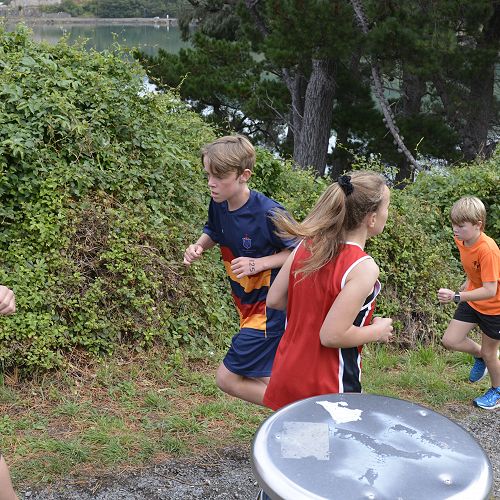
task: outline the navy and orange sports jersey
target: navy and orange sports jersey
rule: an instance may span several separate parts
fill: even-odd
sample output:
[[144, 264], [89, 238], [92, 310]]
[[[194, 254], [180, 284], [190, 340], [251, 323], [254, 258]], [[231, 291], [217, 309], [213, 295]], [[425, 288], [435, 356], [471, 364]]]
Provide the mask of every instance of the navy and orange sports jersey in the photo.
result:
[[231, 260], [240, 257], [252, 257], [257, 258], [272, 255], [286, 248], [293, 246], [291, 242], [282, 241], [275, 233], [275, 227], [270, 217], [275, 210], [284, 208], [281, 205], [257, 191], [251, 190], [248, 201], [240, 208], [233, 211], [229, 211], [227, 201], [220, 203], [210, 200], [208, 219], [203, 231], [215, 242], [219, 244], [225, 268], [229, 278], [233, 298], [240, 317], [240, 330], [248, 329], [272, 333], [283, 333], [285, 321], [285, 312], [266, 308], [266, 299], [269, 288], [280, 269], [266, 270], [258, 274], [238, 279], [231, 270]]

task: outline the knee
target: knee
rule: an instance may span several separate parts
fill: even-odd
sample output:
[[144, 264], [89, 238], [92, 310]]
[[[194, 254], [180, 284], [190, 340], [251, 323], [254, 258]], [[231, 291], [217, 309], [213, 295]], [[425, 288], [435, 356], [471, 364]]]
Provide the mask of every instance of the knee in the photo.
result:
[[232, 384], [232, 379], [231, 374], [222, 364], [218, 369], [216, 373], [216, 384], [218, 388], [224, 392], [231, 394]]
[[216, 373], [216, 384], [219, 389], [223, 390], [224, 382], [224, 376], [221, 372], [221, 369], [219, 368]]
[[444, 348], [445, 348], [448, 350], [453, 350], [454, 344], [450, 338], [445, 334], [441, 340], [441, 342]]

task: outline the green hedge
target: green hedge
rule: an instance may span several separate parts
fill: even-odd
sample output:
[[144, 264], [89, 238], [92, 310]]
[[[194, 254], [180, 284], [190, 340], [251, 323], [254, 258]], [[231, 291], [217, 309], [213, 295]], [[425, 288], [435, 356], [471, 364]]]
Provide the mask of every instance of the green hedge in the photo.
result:
[[[181, 263], [185, 246], [198, 237], [206, 217], [208, 195], [200, 165], [199, 148], [215, 137], [214, 131], [172, 94], [152, 94], [143, 92], [143, 70], [118, 47], [101, 54], [62, 42], [55, 46], [34, 43], [27, 28], [18, 27], [15, 32], [0, 31], [0, 214], [3, 226], [0, 235], [0, 281], [16, 291], [18, 313], [0, 321], [0, 360], [5, 370], [17, 366], [26, 373], [61, 366], [74, 349], [97, 355], [111, 353], [118, 344], [141, 349], [159, 341], [173, 348], [186, 346], [204, 353], [226, 346], [238, 325], [218, 251], [210, 252], [187, 270]], [[488, 200], [491, 212], [490, 225], [498, 231], [498, 205], [494, 194], [498, 181], [498, 162], [493, 161], [477, 167], [478, 179], [471, 173], [476, 166], [453, 170], [450, 175], [421, 175], [413, 187], [394, 192], [391, 214], [385, 233], [369, 243], [369, 250], [380, 265], [384, 287], [377, 312], [395, 317], [402, 346], [430, 340], [444, 328], [451, 311], [436, 305], [436, 288], [461, 282], [459, 266], [452, 254], [451, 234], [446, 213], [454, 199], [465, 190], [468, 180], [475, 179], [470, 188]], [[271, 153], [258, 149], [258, 161], [251, 185], [283, 203], [300, 220], [307, 212], [328, 183], [275, 158]]]
[[413, 195], [434, 205], [443, 215], [446, 219], [447, 224], [449, 224], [449, 215], [451, 207], [456, 200], [463, 196], [470, 195], [479, 197], [485, 204], [487, 211], [486, 233], [500, 243], [500, 150], [491, 158], [484, 161], [452, 167], [448, 170], [422, 174], [418, 178], [416, 183], [410, 187], [410, 191]]
[[196, 234], [193, 221], [203, 221], [207, 198], [198, 166], [200, 145], [212, 139], [214, 133], [172, 95], [152, 95], [143, 93], [143, 70], [126, 60], [120, 48], [103, 54], [69, 46], [64, 40], [55, 47], [33, 43], [29, 32], [21, 26], [13, 33], [0, 32], [0, 57], [3, 67], [0, 76], [0, 212], [3, 222], [0, 245], [2, 251], [0, 281], [15, 288], [19, 313], [0, 322], [0, 359], [5, 367], [48, 368], [61, 364], [68, 349], [81, 348], [93, 353], [110, 353], [118, 341], [141, 347], [159, 336], [172, 347], [187, 342], [200, 346], [229, 329], [235, 320], [229, 305], [213, 301], [213, 296], [225, 293], [218, 266], [208, 266], [202, 280], [200, 272], [187, 276], [181, 263], [183, 245]]
[[[172, 347], [187, 345], [201, 350], [225, 346], [236, 329], [237, 321], [218, 252], [211, 252], [188, 270], [182, 264], [183, 249], [198, 236], [204, 223], [209, 198], [200, 166], [199, 147], [215, 138], [214, 132], [172, 94], [156, 95], [143, 92], [144, 71], [118, 47], [104, 54], [68, 45], [64, 40], [55, 46], [34, 43], [28, 30], [20, 25], [15, 32], [0, 31], [0, 172], [0, 214], [2, 218], [0, 281], [16, 291], [18, 314], [0, 321], [0, 360], [5, 368], [20, 367], [26, 371], [61, 366], [67, 353], [78, 348], [94, 354], [108, 354], [120, 343], [139, 349], [159, 340]], [[279, 197], [285, 197], [287, 174], [292, 171], [265, 152], [259, 152], [261, 181], [267, 177]], [[297, 206], [303, 206], [302, 199], [312, 200], [323, 184], [307, 174], [300, 174], [290, 190]]]

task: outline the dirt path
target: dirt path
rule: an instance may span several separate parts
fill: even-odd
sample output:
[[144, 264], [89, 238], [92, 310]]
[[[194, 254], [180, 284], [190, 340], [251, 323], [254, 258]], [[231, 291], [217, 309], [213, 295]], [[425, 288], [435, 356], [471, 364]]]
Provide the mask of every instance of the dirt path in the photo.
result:
[[225, 500], [232, 499], [255, 499], [259, 490], [249, 463], [250, 450], [225, 449], [216, 454], [180, 460], [174, 460], [134, 472], [126, 471], [113, 476], [91, 478], [83, 482], [63, 485], [58, 485], [38, 491], [28, 489], [20, 493], [20, 498], [34, 500], [135, 500], [156, 499], [160, 500], [183, 499]]
[[[252, 472], [249, 459], [251, 450], [247, 447], [240, 449], [226, 449], [214, 454], [175, 460], [133, 472], [127, 471], [108, 476], [89, 478], [79, 481], [75, 480], [38, 490], [34, 488], [27, 488], [20, 492], [20, 499], [41, 500], [98, 500], [193, 499], [218, 500], [239, 499], [250, 500], [255, 499], [259, 489]], [[476, 438], [491, 459], [495, 481], [491, 499], [500, 500], [500, 411], [486, 411], [473, 408], [461, 408], [447, 407], [442, 412], [464, 427]]]

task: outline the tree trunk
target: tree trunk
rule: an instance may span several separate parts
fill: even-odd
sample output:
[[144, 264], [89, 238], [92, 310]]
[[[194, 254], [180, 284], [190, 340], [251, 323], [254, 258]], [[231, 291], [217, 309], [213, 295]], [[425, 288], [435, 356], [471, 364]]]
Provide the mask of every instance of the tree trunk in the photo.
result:
[[449, 123], [458, 134], [460, 138], [460, 146], [463, 156], [466, 161], [474, 160], [479, 155], [488, 156], [493, 150], [487, 146], [489, 132], [494, 116], [494, 97], [495, 65], [493, 61], [489, 65], [485, 64], [477, 68], [476, 77], [472, 79], [467, 95], [457, 104], [450, 97], [446, 82], [440, 78], [434, 79], [434, 84], [443, 105]]
[[301, 83], [296, 81], [295, 89], [289, 89], [292, 95], [293, 113], [294, 148], [294, 160], [302, 168], [313, 167], [319, 175], [324, 175], [325, 171], [328, 146], [331, 134], [331, 125], [333, 114], [333, 103], [335, 92], [335, 65], [332, 59], [312, 60], [312, 71], [303, 97], [296, 93]]
[[463, 142], [464, 154], [467, 159], [472, 159], [479, 155], [485, 157], [492, 153], [492, 148], [488, 148], [488, 137], [494, 118], [494, 109], [495, 73], [500, 42], [500, 4], [492, 1], [494, 10], [488, 23], [483, 30], [483, 35], [478, 44], [480, 50], [489, 51], [490, 57], [477, 67], [471, 80], [470, 90], [471, 110], [475, 112], [469, 117], [467, 126], [465, 128]]
[[307, 87], [307, 80], [302, 71], [301, 68], [297, 68], [293, 74], [291, 70], [287, 69], [282, 69], [283, 79], [291, 96], [292, 106], [290, 114], [291, 120], [289, 124], [293, 135], [293, 140], [294, 146], [300, 139], [300, 133], [302, 129], [305, 101], [305, 95]]
[[404, 116], [410, 116], [418, 114], [420, 112], [422, 99], [426, 91], [426, 86], [424, 81], [422, 81], [420, 77], [414, 74], [409, 73], [407, 70], [403, 69], [402, 82], [401, 88], [402, 92], [401, 107], [398, 111]]
[[[324, 175], [333, 114], [333, 105], [335, 90], [335, 65], [332, 59], [311, 59], [312, 68], [310, 78], [305, 77], [306, 73], [300, 66], [296, 68], [282, 68], [282, 77], [290, 93], [292, 101], [291, 121], [289, 125], [292, 129], [294, 144], [294, 160], [299, 167], [304, 168], [313, 167], [319, 175]], [[259, 0], [245, 0], [246, 7], [255, 21], [256, 27], [263, 37], [269, 36], [269, 29], [258, 10]]]

